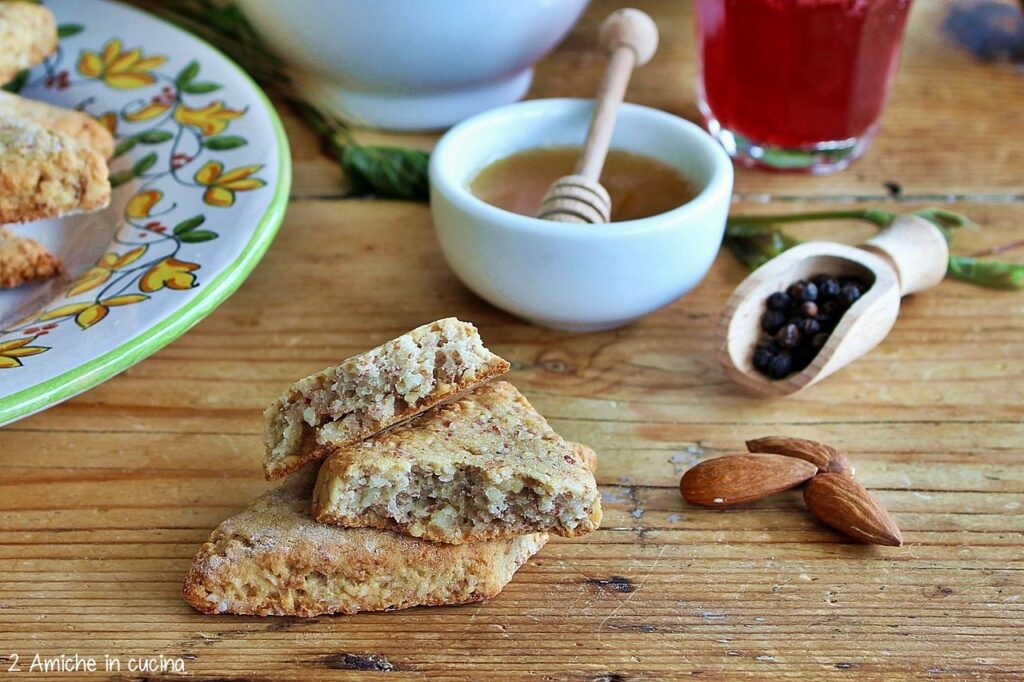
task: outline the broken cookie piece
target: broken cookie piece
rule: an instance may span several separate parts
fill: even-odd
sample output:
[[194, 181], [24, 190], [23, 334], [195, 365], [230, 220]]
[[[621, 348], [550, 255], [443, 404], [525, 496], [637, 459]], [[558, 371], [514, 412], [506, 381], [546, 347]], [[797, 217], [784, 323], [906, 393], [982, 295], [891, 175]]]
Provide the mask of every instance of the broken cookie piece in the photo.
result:
[[58, 42], [56, 20], [51, 11], [45, 7], [35, 3], [16, 1], [0, 1], [0, 86], [13, 79], [20, 71], [36, 65], [56, 50]]
[[602, 517], [599, 491], [582, 448], [563, 440], [513, 385], [497, 381], [372, 438], [336, 450], [322, 465], [314, 495], [314, 516], [321, 521], [351, 527], [386, 528], [437, 542], [460, 543], [501, 538], [542, 531], [573, 538], [596, 530]]
[[34, 122], [0, 113], [0, 223], [16, 223], [56, 217], [70, 213], [96, 210], [104, 207], [109, 203], [111, 191], [106, 162], [99, 153], [90, 148], [81, 146], [65, 135], [52, 132]]
[[300, 381], [266, 409], [264, 416], [265, 472], [268, 479], [279, 478], [311, 461], [322, 459], [334, 450], [353, 444], [474, 388], [508, 370], [508, 363], [485, 348], [474, 325], [452, 318], [447, 318], [417, 328], [376, 348]]
[[14, 288], [23, 284], [57, 276], [63, 268], [60, 259], [35, 240], [15, 234], [6, 227], [0, 227], [0, 289]]
[[421, 605], [444, 605], [480, 601], [497, 595], [521, 566], [547, 542], [547, 534], [530, 534], [510, 540], [454, 545], [432, 543], [384, 530], [363, 528], [347, 529], [316, 523], [310, 512], [310, 495], [316, 471], [310, 470], [296, 474], [276, 489], [262, 495], [249, 508], [220, 524], [198, 553], [184, 583], [184, 599], [200, 612], [311, 617], [322, 614], [395, 609]]
[[114, 140], [112, 135], [101, 123], [85, 112], [64, 108], [44, 102], [25, 98], [11, 93], [0, 91], [0, 117], [13, 117], [27, 119], [53, 132], [66, 135], [81, 145], [95, 150], [105, 159], [110, 157], [114, 150]]

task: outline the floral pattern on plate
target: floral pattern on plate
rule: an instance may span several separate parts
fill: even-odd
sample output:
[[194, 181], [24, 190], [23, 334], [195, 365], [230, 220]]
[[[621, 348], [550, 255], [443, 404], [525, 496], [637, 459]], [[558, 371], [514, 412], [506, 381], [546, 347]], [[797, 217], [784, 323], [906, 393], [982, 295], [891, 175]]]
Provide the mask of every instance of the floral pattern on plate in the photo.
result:
[[[145, 13], [103, 0], [58, 0], [48, 3], [59, 20], [61, 41], [59, 50], [17, 84], [23, 95], [86, 111], [104, 124], [117, 138], [115, 153], [110, 162], [114, 201], [104, 215], [117, 221], [102, 252], [71, 272], [72, 277], [28, 313], [0, 324], [0, 423], [44, 407], [97, 383], [93, 366], [83, 382], [82, 367], [105, 357], [123, 368], [160, 348], [213, 308], [194, 310], [211, 278], [222, 278], [213, 305], [224, 299], [253, 267], [279, 225], [290, 181], [287, 144], [277, 117], [263, 95], [239, 69], [205, 43]], [[56, 222], [58, 247], [72, 228]], [[62, 375], [78, 390], [61, 390]], [[24, 374], [24, 381], [3, 381], [8, 377]], [[145, 344], [132, 341], [138, 335], [149, 335]]]

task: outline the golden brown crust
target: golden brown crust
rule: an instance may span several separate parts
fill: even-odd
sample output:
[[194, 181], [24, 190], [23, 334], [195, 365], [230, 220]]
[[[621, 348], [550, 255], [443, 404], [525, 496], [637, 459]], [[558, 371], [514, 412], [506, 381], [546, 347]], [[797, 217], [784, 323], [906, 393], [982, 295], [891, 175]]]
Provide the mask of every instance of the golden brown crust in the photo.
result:
[[344, 529], [317, 523], [310, 514], [310, 497], [315, 471], [309, 470], [294, 475], [277, 488], [259, 497], [248, 509], [221, 523], [199, 551], [184, 583], [184, 599], [203, 613], [304, 616], [462, 603], [483, 600], [497, 595], [523, 563], [547, 542], [546, 534], [527, 535], [511, 540], [459, 545], [436, 544], [386, 531], [371, 529]]
[[322, 459], [339, 448], [358, 442], [415, 416], [441, 403], [455, 399], [507, 371], [510, 364], [484, 347], [474, 325], [452, 318], [446, 318], [422, 326], [364, 353], [347, 359], [338, 365], [300, 380], [264, 411], [265, 474], [268, 480], [278, 479], [311, 462]]
[[0, 289], [13, 288], [29, 282], [56, 277], [63, 267], [60, 259], [35, 240], [15, 234], [5, 227], [0, 227]]
[[72, 212], [97, 210], [109, 204], [111, 190], [106, 162], [95, 150], [81, 146], [65, 135], [51, 132], [33, 122], [0, 114], [0, 223], [15, 223], [56, 217]]
[[34, 66], [56, 50], [58, 40], [55, 16], [45, 7], [34, 3], [5, 1], [0, 3], [0, 85], [10, 81], [22, 70]]
[[10, 116], [27, 119], [53, 132], [66, 135], [81, 145], [95, 150], [105, 159], [109, 158], [113, 153], [115, 143], [113, 137], [106, 127], [85, 112], [67, 109], [44, 102], [29, 99], [10, 93], [0, 91], [0, 116]]
[[512, 384], [498, 380], [364, 441], [338, 449], [322, 465], [314, 492], [314, 516], [320, 521], [346, 526], [389, 529], [437, 542], [454, 543], [507, 538], [531, 532], [551, 532], [569, 538], [595, 531], [601, 520], [600, 497], [594, 477], [577, 448], [563, 440]]
[[590, 447], [584, 444], [576, 442], [569, 442], [574, 452], [587, 466], [591, 472], [596, 474], [598, 463], [597, 453]]

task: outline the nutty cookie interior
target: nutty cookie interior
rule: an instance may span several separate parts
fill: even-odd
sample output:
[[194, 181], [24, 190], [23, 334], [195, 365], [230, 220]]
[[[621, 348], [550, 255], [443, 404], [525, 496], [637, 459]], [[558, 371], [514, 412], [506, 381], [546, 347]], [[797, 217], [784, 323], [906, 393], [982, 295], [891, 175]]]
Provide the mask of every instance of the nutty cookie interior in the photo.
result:
[[265, 466], [269, 478], [277, 478], [309, 461], [324, 457], [332, 449], [350, 444], [415, 415], [438, 403], [508, 370], [508, 363], [488, 350], [473, 325], [449, 317], [418, 328], [363, 354], [347, 359], [339, 365], [301, 380], [266, 410], [264, 439], [267, 450]]
[[601, 519], [600, 499], [594, 478], [579, 448], [561, 439], [510, 383], [498, 382], [480, 388], [457, 401], [441, 407], [407, 424], [333, 454], [321, 469], [313, 503], [317, 520], [345, 525], [388, 528], [435, 541], [457, 543], [543, 531], [574, 537], [595, 530]]

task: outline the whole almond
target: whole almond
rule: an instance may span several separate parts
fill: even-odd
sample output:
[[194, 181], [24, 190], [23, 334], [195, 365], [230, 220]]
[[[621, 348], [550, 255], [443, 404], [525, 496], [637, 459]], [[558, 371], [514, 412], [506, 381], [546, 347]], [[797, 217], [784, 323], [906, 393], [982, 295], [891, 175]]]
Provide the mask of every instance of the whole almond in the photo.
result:
[[750, 453], [771, 453], [799, 458], [815, 464], [822, 473], [828, 472], [852, 475], [852, 470], [846, 457], [838, 450], [826, 444], [810, 440], [780, 436], [770, 436], [747, 441], [746, 445]]
[[817, 470], [813, 464], [799, 459], [773, 454], [734, 454], [703, 461], [685, 472], [680, 481], [680, 492], [687, 501], [693, 504], [709, 506], [728, 506], [751, 501], [797, 486], [814, 476]]
[[811, 512], [826, 524], [864, 543], [891, 546], [902, 546], [902, 538], [899, 528], [884, 507], [861, 485], [851, 477], [833, 473], [824, 473], [813, 477], [804, 490], [804, 499]]

